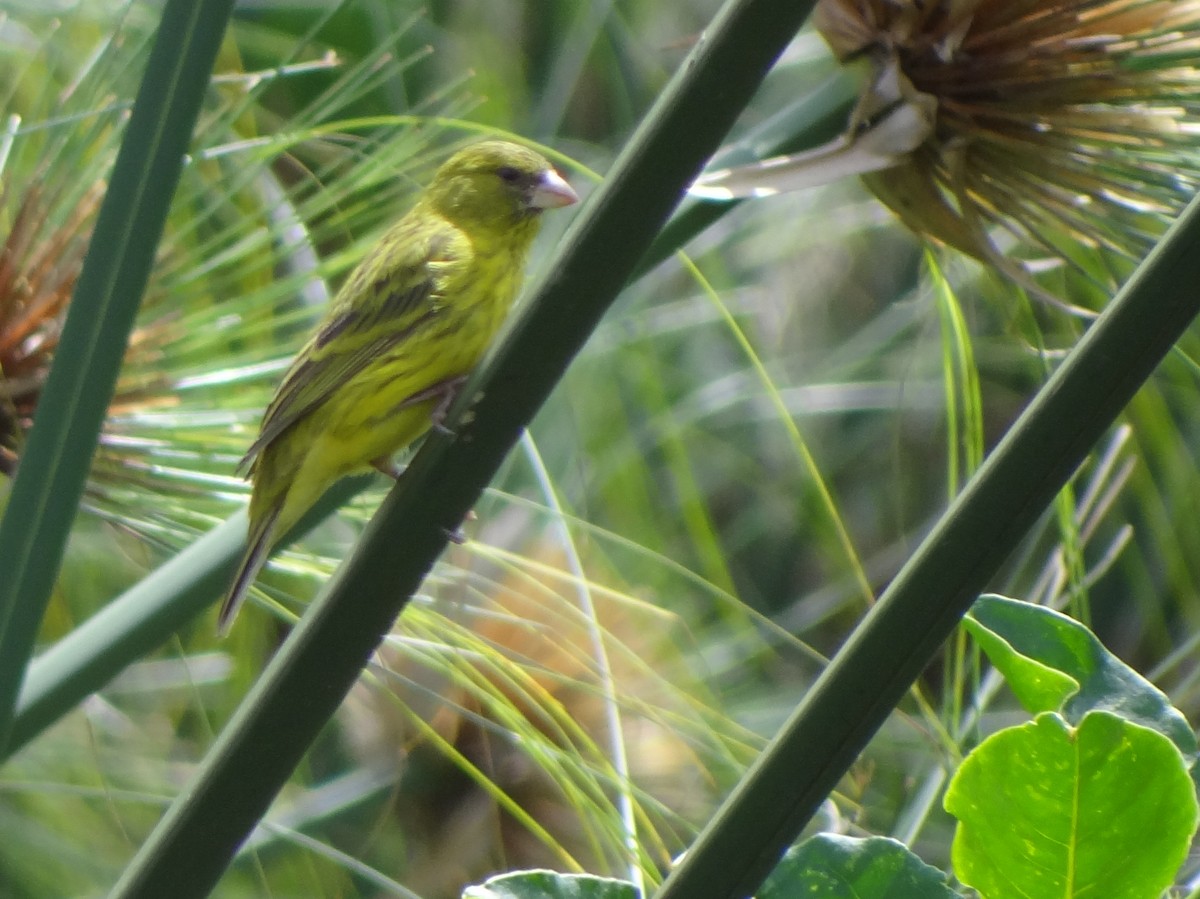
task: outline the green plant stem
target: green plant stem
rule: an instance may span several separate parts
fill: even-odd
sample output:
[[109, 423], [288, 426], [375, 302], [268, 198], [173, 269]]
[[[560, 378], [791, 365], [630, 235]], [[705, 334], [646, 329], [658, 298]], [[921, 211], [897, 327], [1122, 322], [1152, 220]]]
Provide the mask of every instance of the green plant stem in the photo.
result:
[[4, 576], [0, 581], [0, 746], [7, 744], [15, 701], [61, 561], [133, 322], [144, 290], [216, 55], [233, 5], [233, 0], [170, 0], [166, 4], [72, 301], [28, 442], [24, 448], [0, 529]]
[[[633, 271], [636, 263], [813, 5], [795, 0], [730, 0], [682, 66], [565, 237], [555, 262], [534, 292], [534, 301], [498, 352], [464, 390], [450, 425], [457, 437], [433, 433], [367, 529], [359, 547], [285, 643], [216, 742], [194, 780], [169, 809], [116, 886], [113, 897], [205, 896], [354, 682], [361, 669], [456, 528]], [[473, 416], [465, 423], [460, 413], [470, 404]]]
[[1200, 310], [1200, 199], [1195, 199], [1009, 431], [854, 633], [664, 884], [656, 899], [721, 899], [752, 894], [801, 831], [999, 569]]
[[[10, 735], [0, 759], [11, 756], [129, 664], [160, 646], [188, 620], [205, 610], [226, 587], [245, 548], [247, 514], [242, 510], [194, 542], [30, 662], [18, 697]], [[281, 549], [305, 534], [374, 480], [371, 476], [346, 478], [326, 494], [280, 543]]]

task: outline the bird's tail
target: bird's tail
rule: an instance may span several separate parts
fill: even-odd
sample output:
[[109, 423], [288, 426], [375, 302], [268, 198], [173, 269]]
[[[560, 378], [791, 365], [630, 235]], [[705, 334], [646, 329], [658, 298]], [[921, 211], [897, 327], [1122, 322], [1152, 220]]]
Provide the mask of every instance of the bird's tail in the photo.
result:
[[248, 540], [248, 546], [242, 558], [230, 587], [223, 601], [218, 614], [217, 626], [218, 636], [226, 636], [245, 598], [246, 592], [266, 562], [273, 544], [275, 526], [281, 507], [278, 505], [269, 511], [262, 521], [252, 528]]

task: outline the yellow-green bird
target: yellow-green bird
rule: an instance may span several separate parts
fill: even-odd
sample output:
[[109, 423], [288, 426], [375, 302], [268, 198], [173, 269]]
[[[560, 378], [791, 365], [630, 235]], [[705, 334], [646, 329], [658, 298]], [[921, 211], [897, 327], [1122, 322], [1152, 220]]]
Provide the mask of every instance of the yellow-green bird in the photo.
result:
[[410, 210], [363, 259], [338, 292], [316, 333], [299, 352], [266, 410], [260, 434], [241, 463], [253, 479], [248, 545], [219, 613], [218, 631], [227, 632], [246, 592], [274, 546], [331, 485], [345, 475], [372, 466], [391, 474], [390, 457], [439, 422], [468, 373], [486, 352], [517, 294], [542, 210], [576, 203], [576, 193], [539, 153], [510, 142], [483, 141], [460, 151], [443, 164]]

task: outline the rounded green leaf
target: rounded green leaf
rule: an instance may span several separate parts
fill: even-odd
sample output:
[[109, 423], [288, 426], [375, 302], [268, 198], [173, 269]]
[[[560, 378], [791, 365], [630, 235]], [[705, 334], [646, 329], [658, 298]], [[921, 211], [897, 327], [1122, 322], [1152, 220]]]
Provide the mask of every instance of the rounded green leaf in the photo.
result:
[[855, 838], [831, 834], [819, 834], [790, 849], [758, 895], [758, 899], [791, 899], [796, 896], [817, 899], [954, 899], [957, 895], [947, 886], [944, 872], [926, 864], [899, 841], [885, 837]]
[[[985, 623], [990, 601], [998, 597], [982, 597], [963, 620], [964, 626], [1003, 677], [1024, 709], [1032, 714], [1061, 710], [1066, 702], [1080, 690], [1077, 677], [1031, 654], [1029, 647], [1019, 648], [1020, 642], [1003, 628], [994, 628]], [[974, 613], [981, 602], [980, 613], [986, 617], [982, 620]], [[1021, 603], [1031, 609], [1042, 608], [1026, 603]]]
[[952, 779], [944, 807], [960, 821], [951, 848], [956, 875], [987, 899], [1099, 897], [1106, 899], [1157, 899], [1171, 882], [1184, 859], [1197, 824], [1197, 800], [1183, 755], [1165, 735], [1107, 712], [1089, 712], [1075, 729], [1056, 713], [1043, 713], [1031, 723], [996, 733], [973, 751]]
[[1070, 722], [1077, 724], [1091, 710], [1107, 710], [1167, 735], [1185, 755], [1194, 756], [1197, 751], [1196, 737], [1187, 721], [1160, 690], [1110, 652], [1086, 626], [1050, 608], [990, 594], [977, 600], [963, 622], [1001, 673], [1023, 706], [1030, 712], [1061, 711]]
[[469, 887], [463, 892], [463, 899], [638, 899], [638, 893], [634, 885], [629, 882], [589, 875], [564, 874], [547, 870], [528, 870], [500, 875], [490, 878], [482, 884]]

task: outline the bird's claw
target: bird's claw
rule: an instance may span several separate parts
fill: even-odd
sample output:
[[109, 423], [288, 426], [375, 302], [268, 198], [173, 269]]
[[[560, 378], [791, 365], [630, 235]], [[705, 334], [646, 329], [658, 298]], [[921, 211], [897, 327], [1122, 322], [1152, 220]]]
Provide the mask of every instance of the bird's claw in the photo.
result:
[[371, 461], [371, 466], [381, 473], [393, 480], [398, 481], [403, 473], [403, 469], [399, 467], [387, 457], [382, 457]]

